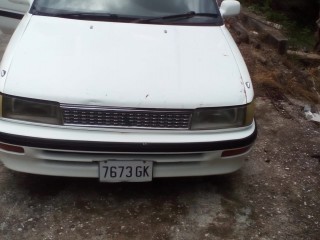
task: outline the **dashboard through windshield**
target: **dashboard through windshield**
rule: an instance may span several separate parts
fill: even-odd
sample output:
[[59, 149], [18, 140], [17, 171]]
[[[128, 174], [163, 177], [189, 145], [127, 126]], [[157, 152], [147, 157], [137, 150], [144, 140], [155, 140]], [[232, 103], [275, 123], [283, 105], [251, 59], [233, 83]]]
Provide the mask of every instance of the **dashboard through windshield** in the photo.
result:
[[35, 15], [42, 15], [90, 20], [111, 21], [124, 21], [140, 23], [161, 23], [172, 24], [221, 25], [222, 21], [217, 4], [215, 0], [35, 0], [31, 9], [31, 13]]

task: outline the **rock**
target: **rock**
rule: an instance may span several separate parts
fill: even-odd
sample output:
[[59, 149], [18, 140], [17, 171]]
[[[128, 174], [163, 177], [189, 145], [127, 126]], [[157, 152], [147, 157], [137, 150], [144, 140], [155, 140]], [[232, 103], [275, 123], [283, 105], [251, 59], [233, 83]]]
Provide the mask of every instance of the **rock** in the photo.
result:
[[304, 110], [304, 112], [311, 112], [311, 106], [309, 105], [305, 105]]
[[312, 120], [314, 116], [313, 115], [309, 110], [308, 112], [304, 112], [306, 120], [307, 119], [308, 120]]
[[314, 115], [313, 113], [313, 118], [311, 120], [315, 122], [319, 122], [320, 124], [320, 114], [315, 113]]
[[314, 105], [311, 107], [310, 105], [306, 105], [304, 108], [304, 113], [307, 120], [311, 120], [312, 121], [319, 122], [320, 124], [320, 116], [318, 109], [316, 105]]

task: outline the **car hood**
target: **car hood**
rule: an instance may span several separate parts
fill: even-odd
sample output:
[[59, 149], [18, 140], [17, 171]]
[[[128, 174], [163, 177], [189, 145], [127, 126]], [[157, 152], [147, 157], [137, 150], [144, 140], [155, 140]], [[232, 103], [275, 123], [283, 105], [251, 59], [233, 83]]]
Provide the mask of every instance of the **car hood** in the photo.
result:
[[195, 108], [237, 105], [246, 104], [246, 96], [243, 81], [235, 58], [221, 27], [159, 25], [87, 21], [37, 16], [33, 16], [15, 49], [6, 82], [4, 92], [8, 94], [32, 98], [56, 101], [63, 103], [122, 107], [157, 108], [178, 108], [191, 109]]

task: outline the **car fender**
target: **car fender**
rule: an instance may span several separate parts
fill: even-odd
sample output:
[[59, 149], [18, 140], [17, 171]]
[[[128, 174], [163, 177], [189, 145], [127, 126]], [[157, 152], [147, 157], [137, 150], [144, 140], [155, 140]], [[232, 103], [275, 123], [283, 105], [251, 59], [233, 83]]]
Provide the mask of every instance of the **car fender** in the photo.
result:
[[7, 77], [10, 73], [9, 72], [12, 60], [14, 56], [15, 49], [17, 48], [22, 37], [25, 31], [32, 16], [31, 14], [26, 14], [21, 21], [14, 33], [7, 47], [3, 57], [0, 64], [0, 92], [4, 92], [3, 91]]

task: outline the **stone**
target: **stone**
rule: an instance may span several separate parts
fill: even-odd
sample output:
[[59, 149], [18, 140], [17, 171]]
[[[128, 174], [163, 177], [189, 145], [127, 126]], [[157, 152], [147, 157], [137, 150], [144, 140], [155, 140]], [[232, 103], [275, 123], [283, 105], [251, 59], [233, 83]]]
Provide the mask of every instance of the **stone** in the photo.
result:
[[314, 116], [313, 115], [309, 110], [308, 112], [304, 112], [306, 120], [307, 119], [308, 120], [312, 120]]
[[305, 105], [304, 110], [304, 112], [311, 112], [311, 106], [309, 105]]

